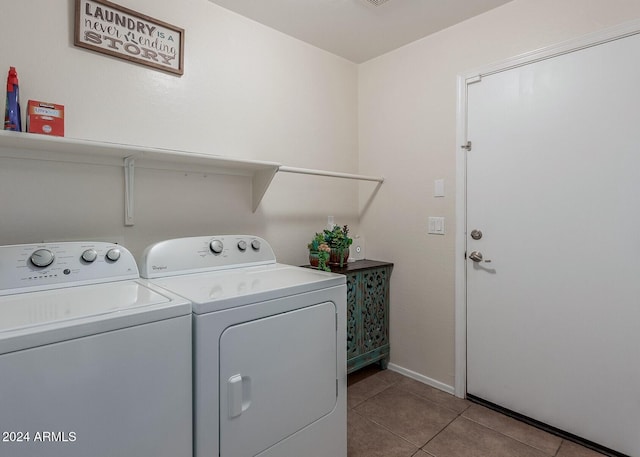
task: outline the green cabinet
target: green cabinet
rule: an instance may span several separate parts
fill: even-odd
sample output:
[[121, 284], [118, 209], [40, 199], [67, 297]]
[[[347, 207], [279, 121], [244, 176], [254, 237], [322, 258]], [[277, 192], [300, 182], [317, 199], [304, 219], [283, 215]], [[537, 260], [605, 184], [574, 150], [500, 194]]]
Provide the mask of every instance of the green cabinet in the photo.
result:
[[369, 260], [362, 260], [346, 264], [343, 268], [332, 268], [333, 272], [346, 275], [347, 293], [347, 372], [350, 373], [368, 365], [379, 361], [383, 369], [387, 367], [390, 352], [389, 331], [389, 288], [391, 272], [393, 267], [392, 263]]

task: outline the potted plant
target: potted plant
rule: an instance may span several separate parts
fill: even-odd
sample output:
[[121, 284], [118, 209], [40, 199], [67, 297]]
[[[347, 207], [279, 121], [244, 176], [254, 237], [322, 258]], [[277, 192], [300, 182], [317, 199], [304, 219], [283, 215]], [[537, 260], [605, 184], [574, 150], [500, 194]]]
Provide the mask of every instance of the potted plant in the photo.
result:
[[309, 254], [309, 260], [311, 265], [319, 269], [326, 271], [331, 271], [328, 265], [331, 249], [325, 239], [324, 233], [316, 233], [312, 241], [308, 244]]
[[346, 263], [349, 256], [349, 248], [353, 241], [348, 235], [349, 230], [347, 225], [342, 226], [335, 225], [331, 230], [325, 229], [323, 233], [325, 241], [331, 249], [329, 261], [329, 265], [339, 265], [341, 268]]

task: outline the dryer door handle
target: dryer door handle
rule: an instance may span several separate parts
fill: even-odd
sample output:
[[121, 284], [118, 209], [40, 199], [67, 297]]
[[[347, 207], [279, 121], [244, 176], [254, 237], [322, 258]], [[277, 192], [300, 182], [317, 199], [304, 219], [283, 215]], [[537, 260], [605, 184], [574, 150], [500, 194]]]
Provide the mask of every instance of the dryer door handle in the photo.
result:
[[227, 382], [229, 418], [234, 418], [239, 416], [248, 409], [251, 403], [251, 378], [240, 374], [237, 374], [230, 377]]

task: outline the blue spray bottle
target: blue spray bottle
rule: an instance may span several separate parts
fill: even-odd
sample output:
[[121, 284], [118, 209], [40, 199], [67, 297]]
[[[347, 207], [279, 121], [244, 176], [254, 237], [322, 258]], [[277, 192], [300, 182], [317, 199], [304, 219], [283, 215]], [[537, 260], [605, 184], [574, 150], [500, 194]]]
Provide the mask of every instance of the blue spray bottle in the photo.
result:
[[7, 82], [7, 88], [6, 105], [4, 125], [4, 130], [21, 131], [21, 114], [19, 100], [19, 85], [17, 73], [15, 67], [10, 67]]

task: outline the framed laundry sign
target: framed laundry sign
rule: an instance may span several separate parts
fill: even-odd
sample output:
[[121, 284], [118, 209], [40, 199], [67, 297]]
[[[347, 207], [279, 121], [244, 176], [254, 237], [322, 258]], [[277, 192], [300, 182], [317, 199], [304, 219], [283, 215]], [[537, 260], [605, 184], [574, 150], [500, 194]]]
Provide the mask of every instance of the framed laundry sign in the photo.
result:
[[76, 0], [75, 11], [75, 32], [74, 45], [145, 65], [160, 70], [180, 75], [184, 72], [183, 66], [184, 58], [184, 30], [180, 28], [128, 9], [105, 0]]

